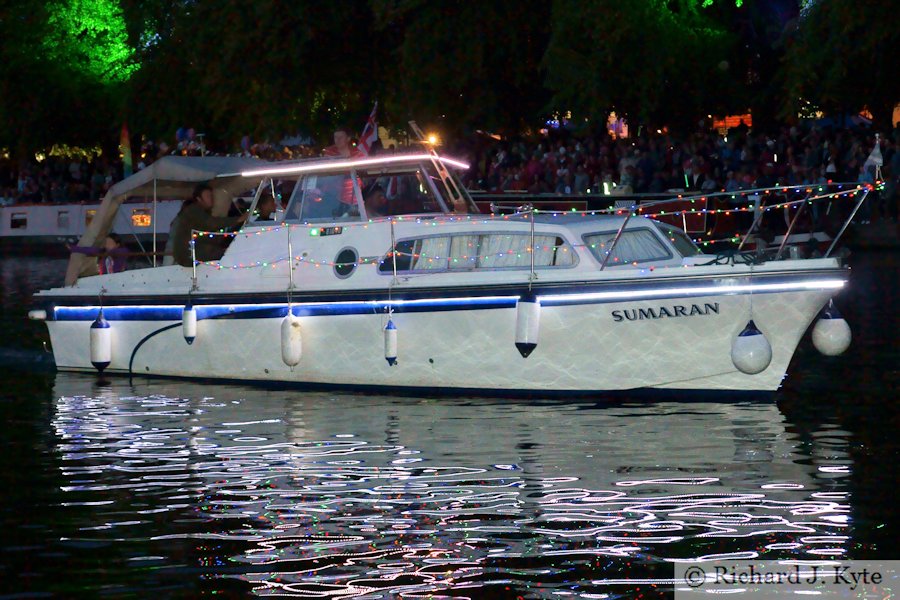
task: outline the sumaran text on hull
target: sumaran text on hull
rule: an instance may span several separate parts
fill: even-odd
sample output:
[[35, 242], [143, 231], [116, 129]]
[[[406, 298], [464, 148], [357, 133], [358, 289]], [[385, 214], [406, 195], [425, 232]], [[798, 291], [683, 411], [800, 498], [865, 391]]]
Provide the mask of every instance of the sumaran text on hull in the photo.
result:
[[[47, 320], [57, 367], [65, 370], [286, 382], [303, 384], [482, 391], [583, 392], [636, 389], [775, 390], [780, 386], [798, 343], [820, 313], [812, 336], [817, 347], [830, 355], [843, 351], [850, 342], [849, 328], [832, 307], [822, 311], [847, 282], [848, 272], [835, 258], [772, 260], [720, 260], [702, 253], [681, 229], [625, 211], [621, 214], [539, 214], [530, 209], [508, 215], [482, 215], [452, 171], [466, 166], [430, 151], [413, 154], [242, 166], [220, 161], [211, 182], [220, 211], [235, 197], [254, 187], [253, 215], [262, 200], [280, 190], [287, 202], [271, 221], [251, 216], [238, 231], [197, 231], [193, 241], [215, 239], [229, 243], [220, 259], [91, 276], [85, 258], [72, 255], [68, 286], [39, 292], [32, 317]], [[116, 214], [116, 201], [108, 198], [81, 244], [97, 244]], [[167, 192], [187, 191], [197, 180], [188, 180], [183, 187], [167, 182]]]

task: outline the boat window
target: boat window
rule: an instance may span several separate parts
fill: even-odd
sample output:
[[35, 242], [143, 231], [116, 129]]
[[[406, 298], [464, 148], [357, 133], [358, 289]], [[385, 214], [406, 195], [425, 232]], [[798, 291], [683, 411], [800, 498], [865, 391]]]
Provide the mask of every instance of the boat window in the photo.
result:
[[69, 211], [57, 211], [57, 228], [67, 230], [69, 227]]
[[[435, 236], [399, 241], [396, 245], [396, 258], [397, 272], [428, 272], [473, 269], [528, 269], [531, 265], [531, 235], [527, 233], [489, 233], [491, 234]], [[561, 237], [554, 235], [535, 235], [534, 268], [572, 267], [576, 262], [575, 254], [570, 245]], [[392, 274], [394, 258], [390, 252], [383, 257], [378, 270], [385, 274]]]
[[[653, 233], [650, 229], [644, 228], [623, 231], [607, 262], [607, 266], [612, 266], [662, 260], [672, 258], [672, 254]], [[585, 244], [601, 264], [616, 235], [617, 231], [608, 231], [584, 236]]]
[[[448, 183], [443, 180], [433, 163], [425, 163], [424, 168], [431, 183], [442, 197], [451, 212], [478, 212], [477, 208], [468, 196], [465, 189], [457, 179], [453, 179], [450, 183], [455, 188], [452, 191], [448, 189]], [[454, 205], [454, 198], [458, 198], [466, 207], [461, 210]]]
[[23, 229], [27, 228], [27, 221], [28, 223], [27, 213], [12, 213], [10, 220], [10, 229]]
[[443, 209], [429, 185], [422, 170], [417, 169], [406, 172], [386, 174], [360, 172], [360, 186], [365, 205], [366, 217], [370, 219], [394, 215], [432, 213], [441, 213]]
[[286, 212], [286, 221], [312, 221], [359, 220], [360, 215], [357, 192], [357, 182], [348, 174], [322, 175], [305, 177], [295, 188]]
[[150, 209], [142, 208], [132, 209], [131, 222], [133, 227], [150, 227], [152, 224], [152, 217]]
[[280, 196], [273, 180], [267, 180], [262, 182], [255, 192], [249, 207], [250, 215], [247, 223], [251, 225], [270, 225], [281, 220], [283, 213]]
[[671, 225], [665, 223], [654, 221], [654, 223], [661, 233], [670, 240], [677, 250], [682, 256], [687, 257], [702, 254], [702, 252], [684, 231]]

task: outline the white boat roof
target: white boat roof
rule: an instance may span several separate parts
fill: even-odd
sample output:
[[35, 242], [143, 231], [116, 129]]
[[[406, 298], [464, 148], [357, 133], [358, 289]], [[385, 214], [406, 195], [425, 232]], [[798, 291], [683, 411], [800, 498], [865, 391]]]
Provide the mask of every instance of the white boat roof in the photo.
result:
[[323, 157], [290, 162], [270, 163], [249, 168], [241, 171], [242, 176], [252, 178], [339, 172], [349, 171], [355, 169], [382, 169], [389, 172], [393, 168], [400, 168], [424, 162], [438, 161], [448, 168], [459, 169], [468, 169], [469, 165], [459, 160], [427, 153], [404, 153], [395, 154], [345, 158]]
[[[129, 197], [134, 196], [176, 198], [185, 199], [190, 197], [198, 183], [209, 182], [213, 184], [216, 204], [227, 209], [231, 196], [256, 184], [261, 178], [252, 181], [240, 175], [242, 171], [258, 168], [266, 162], [254, 158], [209, 156], [166, 156], [112, 186], [104, 197], [95, 217], [87, 228], [79, 241], [79, 246], [94, 246], [110, 232], [120, 205]], [[82, 254], [73, 253], [70, 258], [66, 276], [66, 285], [72, 285], [91, 263], [90, 257]]]
[[[155, 190], [158, 196], [189, 198], [197, 184], [221, 178], [232, 178], [238, 173], [259, 168], [267, 163], [256, 158], [209, 156], [165, 156], [127, 178], [117, 183], [110, 188], [105, 198], [123, 198], [131, 196], [152, 196]], [[241, 187], [246, 187], [248, 182], [240, 182]], [[220, 182], [215, 182], [218, 188]]]
[[[535, 217], [535, 223], [542, 224], [563, 226], [576, 235], [580, 235], [605, 231], [617, 231], [626, 221], [627, 215], [604, 213], [586, 213], [582, 211], [572, 212], [538, 213]], [[653, 219], [640, 215], [633, 215], [627, 222], [626, 229], [651, 226]]]

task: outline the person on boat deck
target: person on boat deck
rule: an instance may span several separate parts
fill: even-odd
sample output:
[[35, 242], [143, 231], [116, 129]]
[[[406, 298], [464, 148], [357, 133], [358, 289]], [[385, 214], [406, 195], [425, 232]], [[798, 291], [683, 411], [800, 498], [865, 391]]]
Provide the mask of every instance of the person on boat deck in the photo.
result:
[[[357, 146], [353, 144], [352, 134], [350, 128], [345, 126], [338, 126], [335, 130], [333, 136], [334, 144], [323, 149], [323, 156], [334, 158], [363, 158], [366, 156]], [[346, 205], [346, 210], [342, 212], [350, 215], [359, 213], [356, 200], [353, 189], [352, 181], [348, 178], [345, 182], [340, 197], [342, 204]]]
[[115, 233], [111, 233], [106, 236], [103, 248], [93, 247], [69, 246], [70, 252], [84, 254], [90, 256], [98, 256], [98, 270], [101, 275], [120, 272], [126, 270], [127, 258], [129, 252], [127, 248], [122, 245], [120, 236]]
[[274, 216], [276, 209], [275, 197], [265, 194], [257, 201], [256, 210], [257, 216], [255, 220], [258, 222], [261, 221], [269, 221], [274, 220]]
[[366, 155], [361, 151], [352, 142], [352, 134], [350, 129], [344, 126], [340, 126], [335, 129], [333, 136], [334, 144], [323, 149], [323, 156], [337, 158], [361, 158]]
[[[192, 230], [203, 231], [218, 231], [234, 228], [246, 221], [249, 213], [244, 213], [237, 217], [218, 217], [211, 214], [214, 202], [213, 189], [207, 184], [200, 184], [195, 189], [191, 199], [186, 200], [177, 216], [173, 220], [171, 230], [172, 250], [175, 263], [184, 266], [192, 266], [191, 242]], [[195, 241], [196, 260], [201, 261], [219, 260], [224, 253], [230, 239], [225, 236], [199, 236]]]
[[387, 203], [387, 198], [383, 189], [380, 185], [375, 185], [366, 193], [365, 202], [366, 214], [369, 219], [388, 216]]

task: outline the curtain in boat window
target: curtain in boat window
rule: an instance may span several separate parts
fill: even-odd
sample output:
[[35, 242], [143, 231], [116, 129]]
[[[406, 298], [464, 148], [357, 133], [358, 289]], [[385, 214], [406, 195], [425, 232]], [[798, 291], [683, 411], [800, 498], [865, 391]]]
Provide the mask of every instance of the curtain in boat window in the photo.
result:
[[450, 256], [449, 269], [469, 269], [477, 267], [481, 235], [458, 235], [452, 237], [450, 252]]
[[431, 237], [418, 240], [415, 245], [412, 270], [416, 271], [443, 270], [447, 268], [449, 255], [451, 237]]
[[[490, 234], [482, 236], [479, 262], [478, 266], [484, 268], [496, 268], [511, 267], [526, 268], [531, 266], [531, 257], [529, 251], [531, 240], [530, 234]], [[557, 236], [549, 235], [536, 235], [534, 239], [534, 263], [536, 267], [557, 266], [565, 266], [573, 264], [574, 256], [570, 249]]]
[[[482, 268], [494, 268], [530, 265], [530, 256], [525, 252], [530, 236], [513, 235], [503, 234], [482, 235], [480, 247], [478, 266]], [[521, 263], [524, 257], [525, 263]]]
[[[637, 230], [624, 231], [606, 264], [613, 265], [666, 259], [672, 257], [669, 252], [649, 229], [635, 229]], [[602, 262], [607, 251], [615, 237], [616, 232], [606, 232], [585, 236], [585, 241], [592, 253]]]
[[[564, 245], [561, 239], [555, 236], [535, 236], [535, 246], [534, 250], [535, 256], [535, 266], [558, 266], [571, 264], [572, 255], [569, 251], [561, 255], [561, 250]], [[561, 262], [567, 258], [570, 262]], [[527, 240], [531, 236], [526, 236]]]
[[[529, 249], [531, 242], [531, 234], [486, 234], [474, 235], [437, 236], [397, 242], [397, 271], [413, 272], [481, 268], [530, 268], [531, 256]], [[534, 239], [535, 244], [534, 259], [535, 267], [571, 266], [575, 263], [574, 251], [561, 237], [553, 235], [536, 235]], [[389, 253], [381, 262], [380, 272], [392, 271], [392, 258]]]

